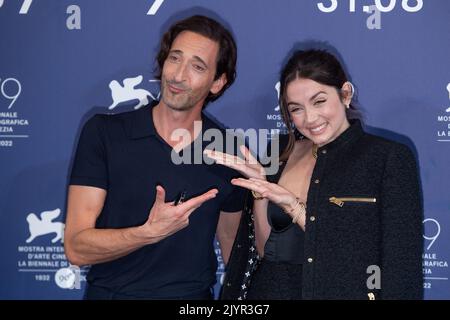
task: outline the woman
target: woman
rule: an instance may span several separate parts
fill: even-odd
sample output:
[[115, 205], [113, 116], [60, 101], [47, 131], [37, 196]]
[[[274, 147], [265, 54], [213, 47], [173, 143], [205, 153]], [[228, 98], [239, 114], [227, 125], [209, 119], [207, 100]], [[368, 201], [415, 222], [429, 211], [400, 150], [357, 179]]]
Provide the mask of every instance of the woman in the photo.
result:
[[[279, 138], [282, 149], [280, 167], [276, 175], [266, 177], [262, 166], [244, 148], [245, 163], [229, 155], [213, 152], [208, 154], [219, 163], [237, 169], [246, 177], [232, 180], [233, 184], [252, 190], [253, 205], [247, 205], [247, 220], [242, 222], [229, 264], [222, 297], [226, 299], [240, 298], [255, 299], [422, 299], [421, 253], [422, 249], [422, 211], [419, 182], [415, 158], [406, 146], [364, 132], [359, 120], [351, 120], [353, 88], [338, 60], [325, 50], [295, 51], [281, 73], [280, 104], [284, 121], [288, 129], [288, 136]], [[254, 233], [254, 241], [260, 260], [257, 269], [251, 256], [253, 247], [251, 241], [244, 241], [248, 230]]]

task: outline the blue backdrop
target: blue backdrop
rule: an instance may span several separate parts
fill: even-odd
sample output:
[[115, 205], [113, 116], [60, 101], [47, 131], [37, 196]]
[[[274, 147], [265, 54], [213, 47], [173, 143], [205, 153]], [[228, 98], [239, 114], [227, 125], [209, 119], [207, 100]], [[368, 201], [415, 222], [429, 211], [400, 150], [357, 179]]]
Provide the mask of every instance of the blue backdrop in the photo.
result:
[[[320, 46], [332, 46], [340, 53], [356, 87], [359, 102], [369, 131], [406, 143], [415, 148], [420, 166], [425, 209], [424, 232], [425, 241], [423, 262], [425, 298], [430, 299], [450, 299], [450, 290], [448, 262], [450, 258], [450, 199], [449, 195], [450, 165], [450, 2], [446, 0], [245, 0], [137, 0], [131, 1], [109, 0], [0, 0], [0, 299], [77, 299], [82, 297], [86, 270], [69, 266], [62, 249], [60, 230], [64, 221], [68, 172], [79, 131], [87, 116], [95, 112], [121, 112], [152, 99], [158, 99], [159, 85], [152, 74], [154, 56], [162, 33], [170, 23], [189, 14], [200, 13], [218, 16], [232, 28], [238, 44], [238, 78], [223, 98], [207, 107], [208, 112], [230, 128], [258, 128], [281, 129], [281, 120], [277, 105], [277, 81], [279, 70], [289, 51], [299, 42], [314, 42]], [[219, 263], [218, 280], [223, 272], [223, 265]], [[79, 283], [70, 279], [79, 272]]]

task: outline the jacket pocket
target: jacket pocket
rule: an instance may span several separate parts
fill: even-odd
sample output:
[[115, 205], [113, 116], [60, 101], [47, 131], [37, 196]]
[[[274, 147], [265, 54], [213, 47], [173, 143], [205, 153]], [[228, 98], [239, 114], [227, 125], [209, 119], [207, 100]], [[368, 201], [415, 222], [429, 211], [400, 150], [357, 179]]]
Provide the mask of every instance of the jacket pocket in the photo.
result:
[[343, 207], [346, 202], [359, 203], [376, 203], [377, 201], [377, 199], [373, 197], [330, 197], [329, 200], [329, 202], [334, 204], [340, 207]]

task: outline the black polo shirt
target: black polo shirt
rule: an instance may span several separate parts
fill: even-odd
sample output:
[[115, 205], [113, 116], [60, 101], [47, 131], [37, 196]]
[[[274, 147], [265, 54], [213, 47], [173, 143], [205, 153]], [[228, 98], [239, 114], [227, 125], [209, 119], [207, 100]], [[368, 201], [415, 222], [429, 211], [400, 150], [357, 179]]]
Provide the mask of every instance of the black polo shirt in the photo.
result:
[[[135, 111], [114, 115], [97, 115], [88, 120], [81, 133], [71, 175], [70, 184], [96, 187], [108, 190], [103, 209], [96, 222], [96, 228], [122, 228], [142, 225], [148, 218], [150, 210], [155, 200], [157, 184], [162, 185], [166, 192], [166, 201], [173, 201], [181, 191], [186, 190], [187, 199], [201, 194], [213, 188], [218, 188], [219, 192], [215, 198], [206, 202], [191, 215], [189, 225], [185, 228], [157, 243], [145, 246], [124, 257], [109, 262], [93, 265], [88, 273], [87, 280], [89, 284], [134, 297], [163, 298], [173, 298], [187, 296], [202, 292], [213, 286], [216, 281], [217, 261], [213, 243], [220, 211], [233, 212], [243, 210], [243, 190], [232, 185], [229, 180], [240, 175], [235, 171], [220, 165], [194, 164], [174, 164], [171, 157], [172, 148], [158, 134], [155, 129], [152, 116], [152, 105]], [[202, 119], [202, 131], [214, 128], [224, 131], [203, 114]], [[202, 150], [212, 142], [201, 142], [198, 137], [196, 141], [184, 149], [191, 148], [193, 157], [193, 145], [199, 141]]]

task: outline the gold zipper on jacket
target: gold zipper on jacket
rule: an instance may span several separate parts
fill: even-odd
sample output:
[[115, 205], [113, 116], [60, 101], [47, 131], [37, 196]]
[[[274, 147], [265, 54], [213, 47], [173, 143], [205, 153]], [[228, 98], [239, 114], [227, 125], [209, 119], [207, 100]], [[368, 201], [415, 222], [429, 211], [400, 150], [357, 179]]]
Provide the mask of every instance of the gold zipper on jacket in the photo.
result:
[[335, 204], [339, 206], [339, 207], [343, 207], [344, 203], [347, 202], [361, 202], [376, 203], [376, 198], [355, 197], [332, 197], [328, 199], [330, 202]]

